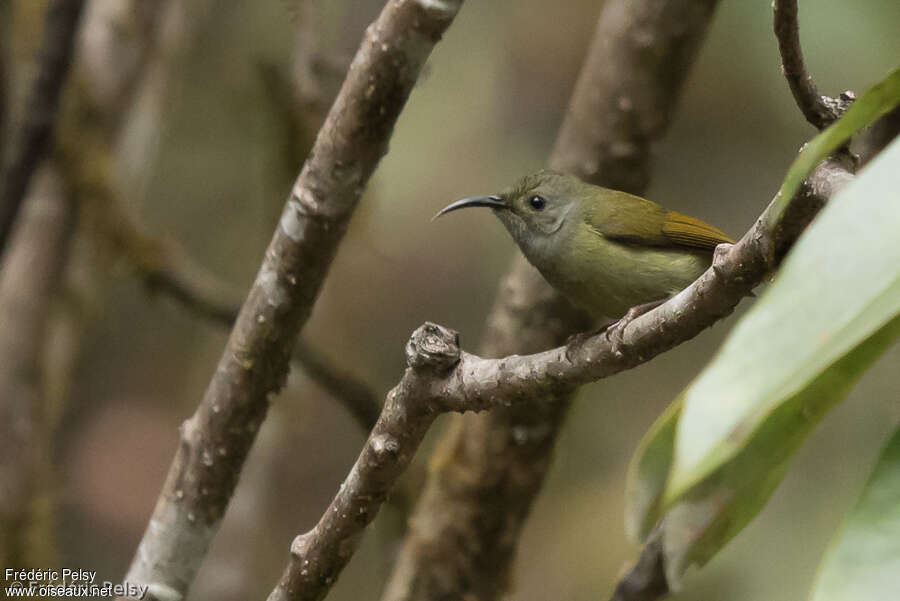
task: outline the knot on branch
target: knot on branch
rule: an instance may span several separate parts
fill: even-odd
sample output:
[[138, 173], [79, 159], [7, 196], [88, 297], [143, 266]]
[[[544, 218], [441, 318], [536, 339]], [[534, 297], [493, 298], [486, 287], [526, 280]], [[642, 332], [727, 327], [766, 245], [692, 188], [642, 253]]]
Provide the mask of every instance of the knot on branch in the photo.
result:
[[409, 367], [417, 371], [428, 370], [443, 374], [457, 364], [460, 358], [459, 337], [457, 332], [434, 323], [426, 322], [412, 334], [406, 346], [406, 356]]
[[847, 90], [843, 92], [836, 98], [826, 96], [822, 96], [821, 99], [824, 105], [829, 109], [832, 122], [840, 117], [850, 106], [856, 99], [855, 93], [851, 90]]

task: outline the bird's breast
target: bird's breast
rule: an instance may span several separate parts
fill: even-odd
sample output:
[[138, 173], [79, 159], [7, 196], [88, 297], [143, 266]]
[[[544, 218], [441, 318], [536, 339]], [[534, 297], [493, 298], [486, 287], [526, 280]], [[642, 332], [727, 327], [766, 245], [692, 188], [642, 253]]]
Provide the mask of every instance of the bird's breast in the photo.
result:
[[528, 257], [550, 283], [571, 301], [596, 317], [618, 318], [634, 306], [672, 296], [695, 280], [710, 264], [711, 257], [709, 253], [677, 249], [666, 249], [624, 244], [611, 241], [594, 232], [585, 230], [560, 241], [556, 252], [545, 252], [534, 258]]

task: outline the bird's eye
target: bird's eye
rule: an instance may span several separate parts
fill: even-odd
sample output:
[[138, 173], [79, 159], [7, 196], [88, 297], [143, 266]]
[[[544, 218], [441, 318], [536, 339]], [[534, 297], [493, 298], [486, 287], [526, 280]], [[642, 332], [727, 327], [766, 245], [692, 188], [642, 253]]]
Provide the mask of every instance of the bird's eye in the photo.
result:
[[546, 205], [546, 199], [538, 195], [535, 195], [529, 198], [529, 203], [532, 209], [540, 211], [544, 209]]

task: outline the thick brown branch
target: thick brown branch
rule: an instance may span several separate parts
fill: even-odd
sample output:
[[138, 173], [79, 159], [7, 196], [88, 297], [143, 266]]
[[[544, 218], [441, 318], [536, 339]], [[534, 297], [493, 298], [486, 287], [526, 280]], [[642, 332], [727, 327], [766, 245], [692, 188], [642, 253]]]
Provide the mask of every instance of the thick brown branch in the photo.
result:
[[[465, 597], [482, 601], [499, 598], [506, 589], [519, 533], [550, 466], [556, 437], [567, 413], [569, 396], [548, 398], [534, 393], [532, 401], [478, 415], [459, 416], [439, 444], [422, 500], [410, 521], [411, 529], [383, 599], [387, 601], [434, 600]], [[718, 2], [713, 0], [610, 0], [604, 4], [598, 25], [550, 160], [550, 166], [599, 184], [641, 194], [649, 181], [651, 150], [668, 128], [683, 83]], [[569, 334], [585, 329], [586, 320], [566, 303], [521, 256], [517, 256], [509, 273], [501, 282], [498, 298], [488, 320], [488, 332], [481, 352], [492, 357], [539, 351], [561, 343]]]
[[387, 149], [390, 134], [427, 57], [460, 8], [461, 0], [391, 0], [368, 30], [340, 92], [291, 193], [255, 281], [242, 308], [218, 366], [195, 414], [183, 424], [181, 442], [153, 515], [125, 580], [150, 586], [150, 598], [183, 599], [217, 529], [235, 487], [242, 466], [267, 410], [269, 398], [283, 386], [291, 351], [299, 331], [307, 319], [339, 243], [371, 173]]
[[71, 64], [76, 30], [85, 0], [52, 0], [47, 8], [43, 36], [40, 47], [37, 73], [26, 98], [26, 105], [21, 122], [12, 135], [10, 141], [11, 146], [3, 154], [3, 165], [0, 171], [0, 255], [2, 255], [7, 238], [18, 213], [33, 173], [46, 154], [51, 141], [58, 111], [61, 91]]
[[11, 136], [10, 147], [4, 154], [3, 168], [0, 172], [0, 253], [2, 253], [8, 235], [21, 205], [33, 173], [49, 148], [58, 111], [61, 92], [71, 63], [75, 34], [84, 3], [84, 0], [53, 0], [48, 7], [45, 20], [43, 36], [39, 53], [37, 74], [26, 98], [26, 109], [20, 124]]
[[[767, 210], [736, 245], [722, 245], [711, 268], [683, 292], [660, 307], [636, 319], [626, 328], [622, 347], [616, 349], [603, 333], [558, 348], [526, 356], [515, 355], [499, 359], [485, 359], [460, 351], [456, 332], [434, 324], [425, 324], [414, 332], [405, 350], [409, 367], [398, 385], [388, 394], [384, 410], [353, 468], [315, 528], [294, 540], [291, 562], [269, 601], [322, 599], [354, 551], [362, 531], [371, 522], [396, 480], [411, 460], [428, 428], [439, 412], [461, 412], [534, 405], [534, 398], [543, 398], [545, 403], [567, 403], [568, 394], [580, 385], [632, 368], [691, 338], [726, 315], [761, 281], [774, 264], [769, 263], [770, 248], [788, 244], [779, 232], [784, 231]], [[620, 585], [618, 601], [652, 599], [665, 592], [657, 570], [661, 563], [648, 555], [654, 552], [653, 546]], [[812, 175], [803, 193], [798, 193], [792, 201], [808, 208], [807, 220], [848, 177], [841, 167], [825, 162]], [[813, 202], [804, 196], [824, 194]]]
[[832, 123], [845, 111], [855, 98], [851, 91], [843, 92], [837, 99], [820, 95], [805, 65], [799, 36], [798, 9], [797, 0], [774, 0], [774, 29], [782, 61], [782, 69], [796, 103], [809, 123], [819, 129], [823, 129]]

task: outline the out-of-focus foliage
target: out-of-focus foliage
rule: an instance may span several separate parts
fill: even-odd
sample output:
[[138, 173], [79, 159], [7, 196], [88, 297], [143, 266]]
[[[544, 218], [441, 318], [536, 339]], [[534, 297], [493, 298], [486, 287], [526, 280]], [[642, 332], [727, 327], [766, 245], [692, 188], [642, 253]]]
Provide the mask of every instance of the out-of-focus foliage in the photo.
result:
[[900, 570], [900, 430], [897, 430], [886, 445], [858, 503], [849, 514], [825, 556], [815, 583], [812, 601], [856, 601], [889, 599], [897, 595]]
[[[703, 564], [758, 513], [784, 475], [789, 458], [811, 430], [900, 332], [900, 248], [893, 242], [900, 227], [900, 204], [892, 201], [900, 189], [900, 141], [884, 152], [829, 204], [790, 253], [774, 284], [736, 327], [712, 362], [651, 429], [634, 463], [629, 484], [629, 525], [641, 537], [665, 514], [665, 549], [668, 578], [674, 585], [691, 563]], [[847, 114], [806, 146], [789, 171], [772, 211], [778, 215], [811, 167], [857, 131], [900, 102], [900, 74], [900, 69], [862, 96]]]
[[[663, 499], [646, 505], [652, 515], [633, 519], [650, 525], [665, 511], [665, 548], [668, 577], [675, 583], [691, 563], [703, 564], [756, 515], [784, 475], [789, 459], [808, 434], [900, 333], [900, 249], [893, 241], [900, 224], [900, 205], [892, 201], [900, 187], [900, 142], [896, 142], [833, 199], [790, 254], [776, 282], [742, 320], [712, 362], [676, 402], [676, 409], [668, 411], [652, 431], [661, 432], [660, 440], [643, 444], [658, 457], [667, 455], [657, 447], [669, 442], [668, 454], [673, 457], [662, 493], [658, 471], [635, 470], [636, 480], [629, 485], [658, 490]], [[638, 457], [638, 467], [649, 460]]]

